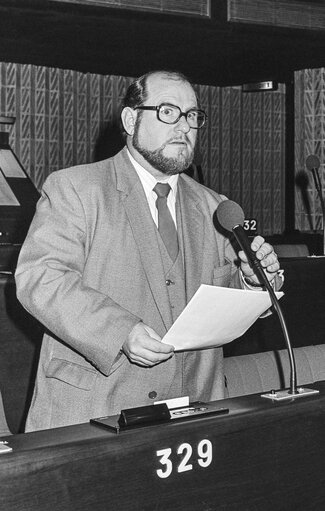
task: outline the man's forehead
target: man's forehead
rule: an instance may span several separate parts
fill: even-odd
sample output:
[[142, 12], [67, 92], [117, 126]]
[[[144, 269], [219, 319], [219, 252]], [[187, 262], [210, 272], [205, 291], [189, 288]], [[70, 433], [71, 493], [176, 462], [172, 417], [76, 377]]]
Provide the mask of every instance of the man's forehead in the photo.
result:
[[148, 77], [147, 85], [147, 89], [148, 99], [154, 97], [166, 94], [166, 95], [178, 93], [179, 94], [186, 95], [196, 102], [196, 95], [190, 83], [180, 78], [157, 73]]

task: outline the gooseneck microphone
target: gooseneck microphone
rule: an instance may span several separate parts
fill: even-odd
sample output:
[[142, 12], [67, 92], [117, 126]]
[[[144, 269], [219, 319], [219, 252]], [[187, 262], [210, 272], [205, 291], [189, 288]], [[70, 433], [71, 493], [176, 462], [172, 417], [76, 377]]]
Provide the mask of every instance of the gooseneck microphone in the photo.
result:
[[323, 253], [325, 256], [325, 207], [324, 200], [322, 192], [322, 186], [318, 170], [320, 166], [320, 162], [319, 158], [315, 155], [309, 155], [306, 160], [306, 166], [308, 170], [312, 172], [313, 177], [316, 189], [320, 200], [322, 212], [323, 224]]
[[[242, 209], [238, 204], [230, 200], [225, 200], [217, 207], [217, 219], [221, 226], [228, 231], [232, 231], [236, 238], [240, 246], [245, 253], [251, 267], [258, 278], [261, 284], [267, 286], [269, 283], [261, 266], [259, 261], [256, 256], [256, 253], [251, 249], [251, 245], [243, 226], [245, 217]], [[266, 279], [267, 285], [265, 282]]]
[[289, 357], [290, 367], [290, 388], [288, 392], [291, 396], [298, 394], [296, 379], [296, 366], [293, 352], [287, 328], [279, 302], [273, 288], [269, 282], [265, 273], [255, 253], [251, 248], [251, 244], [243, 227], [244, 219], [244, 213], [240, 206], [236, 203], [230, 200], [225, 200], [219, 204], [216, 213], [219, 224], [225, 229], [233, 233], [242, 250], [246, 255], [249, 264], [258, 278], [262, 286], [266, 288], [269, 293], [272, 303], [278, 315], [284, 336]]
[[306, 166], [308, 170], [312, 172], [315, 184], [315, 185], [317, 191], [320, 196], [322, 203], [322, 207], [323, 205], [323, 200], [321, 190], [321, 182], [320, 180], [318, 171], [320, 166], [320, 162], [319, 158], [315, 155], [309, 155], [306, 160]]

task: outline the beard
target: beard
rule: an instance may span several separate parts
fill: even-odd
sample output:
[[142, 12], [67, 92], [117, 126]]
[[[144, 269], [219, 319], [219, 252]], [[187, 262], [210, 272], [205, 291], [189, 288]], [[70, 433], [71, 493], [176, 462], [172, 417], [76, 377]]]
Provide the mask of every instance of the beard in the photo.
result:
[[[163, 154], [163, 151], [170, 141], [168, 141], [157, 149], [153, 150], [144, 149], [139, 140], [139, 123], [140, 119], [137, 119], [133, 138], [132, 142], [133, 146], [152, 167], [166, 175], [173, 175], [178, 174], [186, 170], [192, 163], [194, 155], [194, 149], [190, 150], [180, 149], [177, 157], [168, 157]], [[171, 139], [175, 141], [175, 138]]]

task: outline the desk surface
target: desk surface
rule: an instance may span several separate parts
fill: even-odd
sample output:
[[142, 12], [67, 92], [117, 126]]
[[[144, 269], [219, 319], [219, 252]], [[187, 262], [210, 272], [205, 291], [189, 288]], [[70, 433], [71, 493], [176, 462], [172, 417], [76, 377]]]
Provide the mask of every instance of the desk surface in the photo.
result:
[[208, 510], [317, 510], [325, 510], [325, 381], [312, 385], [321, 391], [319, 395], [277, 403], [256, 395], [220, 401], [220, 406], [229, 408], [229, 414], [218, 416], [148, 427], [117, 434], [97, 426], [86, 424], [6, 437], [14, 452], [0, 456], [0, 511], [77, 510], [129, 510], [133, 511]]

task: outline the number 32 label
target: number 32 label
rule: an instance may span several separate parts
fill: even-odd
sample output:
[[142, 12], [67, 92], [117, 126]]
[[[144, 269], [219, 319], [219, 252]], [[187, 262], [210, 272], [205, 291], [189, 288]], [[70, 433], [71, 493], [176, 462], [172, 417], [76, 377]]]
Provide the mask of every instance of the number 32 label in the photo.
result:
[[175, 468], [170, 457], [172, 453], [172, 449], [168, 448], [156, 451], [156, 455], [160, 458], [159, 461], [162, 466], [162, 468], [157, 469], [157, 475], [161, 478], [168, 478], [176, 467], [178, 473], [186, 472], [192, 470], [193, 470], [193, 463], [194, 459], [202, 468], [208, 467], [212, 461], [212, 444], [210, 440], [206, 439], [200, 441], [195, 452], [193, 454], [193, 447], [188, 443], [182, 443], [177, 449], [178, 461]]
[[254, 232], [257, 231], [257, 220], [252, 218], [248, 219], [245, 219], [243, 225], [244, 230], [246, 231], [250, 231]]

